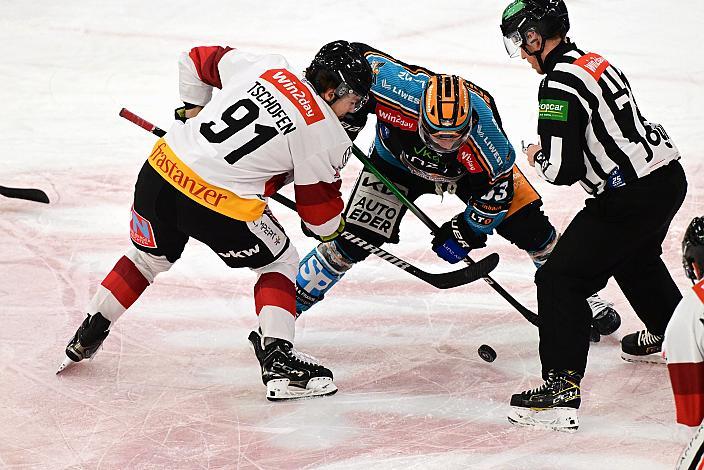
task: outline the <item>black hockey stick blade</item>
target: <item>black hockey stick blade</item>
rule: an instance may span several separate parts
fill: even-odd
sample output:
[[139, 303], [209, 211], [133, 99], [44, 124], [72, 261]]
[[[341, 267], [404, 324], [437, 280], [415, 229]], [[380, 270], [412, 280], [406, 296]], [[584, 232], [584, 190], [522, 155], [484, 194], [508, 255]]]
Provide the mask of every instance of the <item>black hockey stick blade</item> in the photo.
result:
[[[339, 236], [344, 238], [368, 252], [377, 256], [418, 278], [430, 284], [439, 289], [446, 289], [460, 286], [472, 282], [485, 276], [497, 266], [500, 257], [495, 253], [463, 269], [446, 273], [435, 274], [426, 272], [398, 258], [394, 255], [372, 244], [349, 232], [342, 232]], [[295, 202], [280, 194], [276, 193], [271, 196], [272, 199], [280, 203], [291, 210], [296, 211], [296, 207]]]
[[0, 186], [0, 195], [10, 198], [22, 199], [32, 201], [48, 204], [50, 202], [46, 193], [42, 190], [31, 188], [15, 188]]
[[[467, 284], [484, 277], [496, 267], [499, 261], [499, 254], [493, 253], [472, 265], [456, 271], [435, 274], [424, 271], [398, 258], [394, 255], [376, 246], [369, 243], [357, 236], [349, 232], [342, 232], [339, 236], [344, 238], [370, 253], [371, 253], [435, 287], [439, 289], [449, 289]], [[278, 198], [271, 197], [278, 201], [283, 198], [279, 195], [274, 195]]]
[[439, 289], [446, 289], [456, 287], [470, 283], [487, 276], [499, 263], [499, 254], [493, 253], [460, 270], [438, 274], [426, 274], [426, 281]]

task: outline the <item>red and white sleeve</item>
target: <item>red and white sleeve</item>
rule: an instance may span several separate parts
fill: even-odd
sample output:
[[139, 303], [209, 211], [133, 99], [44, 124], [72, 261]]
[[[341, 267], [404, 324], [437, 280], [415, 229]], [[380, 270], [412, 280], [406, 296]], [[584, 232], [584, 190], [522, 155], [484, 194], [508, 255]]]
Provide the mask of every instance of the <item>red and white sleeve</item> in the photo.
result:
[[[333, 165], [327, 156], [318, 154], [309, 157], [299, 162], [295, 162], [294, 181], [294, 189], [297, 208], [299, 215], [304, 222], [316, 235], [327, 236], [333, 233], [338, 229], [342, 212], [344, 208], [344, 204], [340, 190], [341, 182], [339, 171]], [[345, 152], [341, 149], [341, 154]]]
[[203, 106], [210, 101], [213, 87], [222, 88], [221, 76], [218, 66], [224, 55], [234, 49], [230, 47], [212, 46], [193, 47], [189, 52], [182, 53], [179, 60], [179, 89], [181, 100], [187, 103]]
[[[676, 309], [667, 327], [663, 348], [666, 358], [676, 406], [677, 422], [690, 426], [698, 426], [704, 418], [704, 280], [694, 287], [694, 291], [687, 292]], [[697, 289], [701, 290], [702, 294], [698, 295]]]

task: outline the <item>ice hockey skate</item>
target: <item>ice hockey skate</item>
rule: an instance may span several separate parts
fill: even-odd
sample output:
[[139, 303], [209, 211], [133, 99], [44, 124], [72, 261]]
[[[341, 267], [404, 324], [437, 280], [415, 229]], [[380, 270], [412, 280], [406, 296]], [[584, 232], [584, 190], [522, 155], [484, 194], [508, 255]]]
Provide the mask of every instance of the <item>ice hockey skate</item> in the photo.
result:
[[646, 330], [642, 330], [622, 337], [621, 343], [622, 351], [621, 356], [625, 361], [632, 362], [638, 362], [664, 364], [665, 361], [661, 353], [664, 336], [652, 334]]
[[593, 316], [592, 324], [596, 333], [602, 336], [606, 336], [615, 332], [621, 326], [621, 320], [620, 316], [613, 307], [614, 303], [603, 300], [597, 294], [592, 294], [587, 300]]
[[66, 357], [59, 367], [56, 373], [57, 375], [81, 360], [88, 359], [92, 360], [98, 350], [109, 333], [110, 321], [104, 318], [99, 312], [94, 315], [88, 315], [76, 332], [74, 336], [68, 344], [65, 351]]
[[262, 381], [267, 387], [267, 399], [271, 401], [280, 401], [331, 395], [337, 392], [337, 388], [333, 382], [333, 375], [331, 371], [318, 363], [313, 357], [306, 355], [295, 350], [290, 342], [282, 339], [277, 339], [265, 347], [262, 346], [262, 338], [256, 331], [252, 331], [248, 338], [251, 343], [262, 370]]
[[567, 432], [575, 432], [578, 428], [579, 424], [577, 412], [581, 402], [580, 385], [581, 376], [573, 371], [550, 371], [547, 380], [540, 387], [517, 394], [512, 395], [511, 402], [512, 409], [508, 417], [510, 423], [523, 426], [532, 426], [537, 428]]

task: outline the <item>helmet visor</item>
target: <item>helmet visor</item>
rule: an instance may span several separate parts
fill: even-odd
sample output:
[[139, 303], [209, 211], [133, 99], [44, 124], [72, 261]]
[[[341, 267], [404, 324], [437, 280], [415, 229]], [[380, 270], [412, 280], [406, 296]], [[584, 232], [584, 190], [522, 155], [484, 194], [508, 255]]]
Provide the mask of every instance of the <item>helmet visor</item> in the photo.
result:
[[503, 39], [506, 50], [509, 56], [512, 58], [518, 57], [520, 54], [520, 49], [524, 42], [522, 37], [518, 30], [504, 36]]
[[359, 111], [367, 103], [368, 99], [368, 95], [362, 95], [351, 88], [347, 83], [343, 81], [337, 87], [335, 91], [335, 95], [338, 99], [347, 96], [351, 96], [355, 100], [352, 111], [353, 113]]
[[460, 147], [467, 139], [471, 130], [471, 126], [469, 126], [462, 132], [432, 132], [424, 123], [422, 118], [419, 127], [419, 135], [427, 147], [438, 153], [450, 153], [459, 149]]

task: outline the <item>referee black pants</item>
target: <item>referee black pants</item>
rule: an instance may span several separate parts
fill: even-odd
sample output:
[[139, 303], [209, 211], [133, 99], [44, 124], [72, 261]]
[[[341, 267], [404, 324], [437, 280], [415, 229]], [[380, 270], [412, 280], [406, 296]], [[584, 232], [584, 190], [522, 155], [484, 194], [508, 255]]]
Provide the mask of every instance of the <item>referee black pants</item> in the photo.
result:
[[675, 308], [682, 296], [661, 258], [662, 245], [672, 220], [684, 200], [688, 183], [680, 162], [675, 161], [618, 189], [609, 190], [586, 202], [585, 207], [576, 215], [563, 234], [545, 265], [536, 272], [538, 307], [540, 318], [540, 344], [539, 349], [544, 379], [550, 369], [573, 370], [583, 375], [586, 368], [592, 314], [586, 300], [588, 296], [604, 288], [610, 277], [614, 278], [636, 313], [651, 333], [662, 336]]

